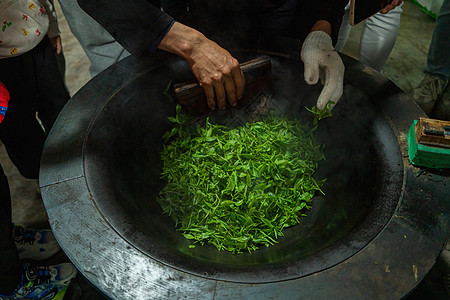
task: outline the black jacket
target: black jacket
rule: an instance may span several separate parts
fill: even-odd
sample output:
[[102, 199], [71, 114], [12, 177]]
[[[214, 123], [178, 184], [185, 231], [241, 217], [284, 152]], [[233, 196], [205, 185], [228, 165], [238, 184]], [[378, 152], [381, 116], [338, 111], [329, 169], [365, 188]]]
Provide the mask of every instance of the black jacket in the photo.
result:
[[79, 5], [92, 17], [105, 27], [119, 43], [131, 53], [135, 55], [140, 55], [148, 51], [154, 51], [170, 27], [174, 20], [195, 28], [207, 36], [223, 45], [225, 40], [232, 38], [230, 43], [224, 43], [227, 45], [253, 39], [260, 35], [277, 37], [282, 36], [303, 40], [317, 20], [327, 20], [332, 26], [332, 36], [334, 43], [336, 40], [345, 6], [349, 0], [201, 0], [78, 0]]

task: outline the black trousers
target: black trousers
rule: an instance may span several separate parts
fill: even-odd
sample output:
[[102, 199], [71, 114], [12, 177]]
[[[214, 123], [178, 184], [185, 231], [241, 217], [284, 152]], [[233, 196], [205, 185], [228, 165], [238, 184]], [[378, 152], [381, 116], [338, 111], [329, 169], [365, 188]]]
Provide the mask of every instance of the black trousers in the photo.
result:
[[[70, 97], [67, 91], [57, 64], [49, 39], [46, 37], [39, 45], [29, 52], [16, 57], [0, 59], [0, 79], [9, 91], [10, 95], [10, 100], [5, 118], [0, 125], [0, 139], [4, 145], [11, 160], [25, 178], [37, 179], [39, 175], [39, 164], [46, 136], [54, 123], [59, 113]], [[1, 269], [0, 276], [0, 294], [10, 293], [18, 286], [20, 278], [21, 267], [14, 242], [11, 233], [11, 201], [9, 187], [6, 177], [0, 165], [0, 265]], [[36, 119], [37, 115], [41, 123]]]
[[0, 275], [0, 294], [8, 294], [14, 290], [20, 279], [20, 273], [21, 271], [17, 251], [12, 237], [11, 222], [11, 203], [9, 189], [7, 179], [0, 165], [0, 264], [2, 271]]

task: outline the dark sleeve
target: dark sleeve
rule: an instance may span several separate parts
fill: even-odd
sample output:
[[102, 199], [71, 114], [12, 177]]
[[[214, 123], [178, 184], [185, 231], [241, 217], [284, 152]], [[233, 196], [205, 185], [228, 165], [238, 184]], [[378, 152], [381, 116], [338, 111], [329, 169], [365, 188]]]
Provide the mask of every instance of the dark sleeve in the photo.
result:
[[344, 10], [346, 5], [348, 4], [349, 0], [315, 0], [317, 1], [312, 1], [314, 6], [312, 9], [316, 21], [320, 20], [324, 20], [328, 21], [331, 25], [332, 31], [331, 37], [333, 41], [334, 46], [336, 44], [339, 31], [342, 19], [345, 12]]
[[161, 10], [158, 1], [138, 0], [78, 0], [80, 7], [107, 30], [124, 48], [134, 55], [140, 55], [147, 51], [154, 51], [157, 47], [173, 23], [174, 19]]

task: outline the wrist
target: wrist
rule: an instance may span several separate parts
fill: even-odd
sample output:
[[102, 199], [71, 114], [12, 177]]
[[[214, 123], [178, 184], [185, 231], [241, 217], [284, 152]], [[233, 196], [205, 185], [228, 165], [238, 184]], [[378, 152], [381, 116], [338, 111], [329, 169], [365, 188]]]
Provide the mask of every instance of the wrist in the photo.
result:
[[177, 22], [175, 22], [171, 28], [162, 40], [158, 47], [159, 49], [176, 54], [188, 61], [191, 56], [193, 51], [195, 47], [202, 43], [206, 38], [203, 34], [193, 28], [189, 27]]
[[328, 21], [324, 20], [318, 20], [313, 26], [311, 29], [311, 33], [313, 31], [322, 31], [326, 33], [330, 36], [331, 36], [332, 30], [331, 25]]

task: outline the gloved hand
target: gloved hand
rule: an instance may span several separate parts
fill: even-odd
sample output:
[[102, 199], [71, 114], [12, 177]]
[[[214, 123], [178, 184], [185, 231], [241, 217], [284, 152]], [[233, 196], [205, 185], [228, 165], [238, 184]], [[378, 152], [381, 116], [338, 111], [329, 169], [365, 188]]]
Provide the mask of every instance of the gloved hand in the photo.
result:
[[0, 82], [0, 123], [3, 121], [6, 111], [8, 107], [9, 97], [10, 99], [9, 93], [5, 86], [4, 86], [2, 82]]
[[331, 38], [328, 34], [322, 31], [312, 31], [304, 41], [301, 52], [301, 58], [304, 63], [304, 75], [306, 83], [310, 85], [317, 84], [319, 76], [324, 87], [318, 98], [316, 107], [323, 110], [329, 101], [333, 101], [335, 103], [331, 106], [331, 110], [343, 95], [343, 81], [345, 68], [341, 59], [337, 52], [334, 49]]

